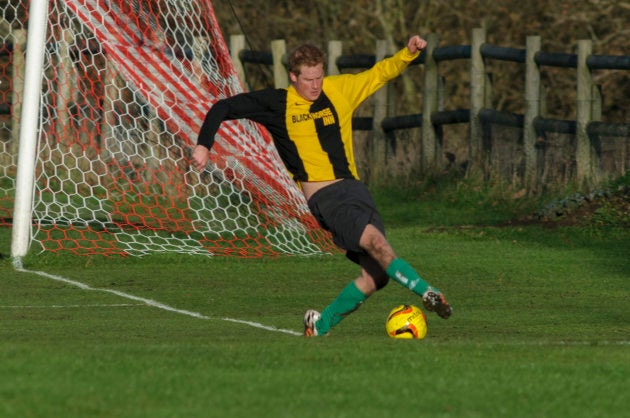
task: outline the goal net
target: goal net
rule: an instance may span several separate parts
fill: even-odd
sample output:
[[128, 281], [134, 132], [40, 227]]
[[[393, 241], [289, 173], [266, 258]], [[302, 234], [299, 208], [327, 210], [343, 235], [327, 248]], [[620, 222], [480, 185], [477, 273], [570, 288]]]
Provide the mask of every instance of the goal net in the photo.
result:
[[329, 235], [319, 228], [309, 212], [303, 196], [285, 170], [266, 131], [246, 120], [224, 122], [217, 136], [208, 167], [202, 174], [192, 169], [190, 157], [201, 124], [209, 107], [219, 99], [243, 91], [209, 0], [52, 0], [49, 4], [35, 169], [31, 251], [68, 252], [85, 255], [142, 255], [155, 252], [170, 252], [247, 257], [284, 254], [310, 254], [333, 251]]

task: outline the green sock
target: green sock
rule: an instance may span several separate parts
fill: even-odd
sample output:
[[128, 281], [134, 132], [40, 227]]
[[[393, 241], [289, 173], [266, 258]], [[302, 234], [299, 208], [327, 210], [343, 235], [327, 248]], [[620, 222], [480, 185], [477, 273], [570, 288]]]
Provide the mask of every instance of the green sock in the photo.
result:
[[394, 259], [387, 268], [386, 272], [389, 277], [420, 296], [422, 296], [426, 290], [430, 287], [416, 272], [410, 265], [401, 258]]
[[321, 318], [317, 321], [316, 326], [318, 335], [325, 335], [329, 330], [340, 322], [344, 318], [358, 308], [366, 298], [365, 294], [359, 290], [353, 280], [352, 282], [345, 286], [333, 302], [326, 307], [321, 314]]

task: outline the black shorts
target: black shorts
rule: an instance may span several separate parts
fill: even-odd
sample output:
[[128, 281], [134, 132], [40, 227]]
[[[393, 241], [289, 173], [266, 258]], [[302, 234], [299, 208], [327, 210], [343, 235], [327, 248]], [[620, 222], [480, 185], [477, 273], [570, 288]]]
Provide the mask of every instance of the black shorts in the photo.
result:
[[371, 224], [385, 234], [383, 222], [377, 210], [371, 194], [365, 185], [357, 180], [349, 179], [344, 179], [321, 189], [311, 196], [308, 202], [309, 209], [322, 227], [332, 233], [333, 241], [339, 247], [347, 251], [348, 258], [357, 263], [359, 262], [359, 255], [367, 253], [359, 245], [360, 238], [366, 226]]

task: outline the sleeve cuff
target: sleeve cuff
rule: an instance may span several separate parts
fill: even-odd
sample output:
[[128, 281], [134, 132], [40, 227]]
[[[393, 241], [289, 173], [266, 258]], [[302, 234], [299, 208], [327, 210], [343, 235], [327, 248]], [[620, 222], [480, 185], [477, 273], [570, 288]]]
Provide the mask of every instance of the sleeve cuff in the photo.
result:
[[421, 51], [417, 51], [416, 53], [411, 53], [407, 47], [405, 47], [397, 54], [399, 54], [401, 59], [405, 62], [410, 62], [417, 58], [420, 55]]

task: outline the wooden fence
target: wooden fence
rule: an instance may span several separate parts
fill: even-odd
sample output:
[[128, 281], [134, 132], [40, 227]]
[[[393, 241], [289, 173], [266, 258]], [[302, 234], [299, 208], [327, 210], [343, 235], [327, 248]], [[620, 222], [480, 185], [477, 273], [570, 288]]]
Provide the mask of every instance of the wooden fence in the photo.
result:
[[[497, 46], [486, 43], [485, 29], [473, 29], [471, 45], [438, 47], [438, 35], [432, 33], [426, 37], [428, 44], [426, 51], [411, 65], [424, 65], [424, 72], [421, 114], [386, 116], [387, 101], [389, 96], [386, 91], [379, 91], [374, 98], [374, 109], [372, 118], [355, 118], [354, 129], [373, 129], [375, 143], [370, 149], [371, 178], [381, 178], [385, 170], [384, 151], [386, 134], [402, 129], [421, 128], [421, 148], [418, 158], [423, 173], [442, 168], [443, 164], [441, 131], [444, 125], [468, 122], [468, 168], [488, 174], [492, 167], [488, 160], [491, 130], [489, 125], [501, 125], [520, 129], [522, 138], [520, 181], [530, 189], [538, 189], [543, 180], [544, 152], [544, 139], [549, 132], [575, 136], [573, 181], [585, 187], [593, 186], [604, 177], [623, 175], [629, 166], [628, 151], [630, 144], [630, 123], [615, 124], [602, 122], [600, 89], [593, 82], [592, 71], [602, 69], [630, 70], [630, 56], [592, 55], [592, 40], [579, 40], [577, 54], [542, 52], [540, 36], [528, 36], [525, 49]], [[525, 79], [523, 91], [525, 102], [523, 115], [491, 109], [492, 85], [486, 69], [486, 61], [491, 59], [509, 61], [525, 65]], [[541, 82], [541, 71], [544, 66], [574, 69], [577, 73], [576, 120], [561, 120], [544, 117], [544, 87]], [[246, 80], [244, 63], [272, 66], [275, 87], [286, 87], [288, 82], [287, 72], [283, 60], [286, 50], [285, 40], [271, 41], [271, 52], [246, 50], [244, 35], [235, 35], [230, 38], [230, 50], [241, 80]], [[439, 72], [440, 62], [468, 58], [470, 69], [470, 109], [443, 110], [444, 82]], [[385, 41], [378, 41], [375, 55], [342, 55], [342, 44], [337, 40], [328, 43], [328, 74], [336, 74], [348, 68], [367, 68], [387, 55]], [[606, 172], [601, 165], [602, 139], [610, 137], [624, 138], [618, 154], [617, 172]]]
[[[368, 180], [387, 178], [386, 139], [399, 131], [417, 128], [421, 131], [417, 164], [424, 173], [444, 169], [442, 132], [445, 125], [468, 124], [467, 146], [468, 168], [489, 175], [494, 166], [489, 160], [492, 130], [490, 126], [505, 126], [519, 129], [512, 141], [523, 143], [519, 146], [518, 181], [530, 189], [536, 189], [545, 181], [544, 170], [545, 161], [544, 142], [547, 133], [566, 134], [575, 138], [572, 160], [571, 180], [587, 187], [597, 184], [601, 178], [624, 174], [630, 165], [630, 123], [615, 124], [602, 122], [600, 92], [593, 82], [592, 72], [601, 69], [630, 70], [630, 56], [593, 55], [591, 40], [579, 40], [577, 54], [553, 53], [541, 51], [541, 37], [528, 36], [525, 49], [502, 47], [485, 43], [487, 33], [482, 29], [473, 29], [471, 45], [438, 46], [438, 36], [434, 34], [427, 35], [428, 47], [412, 65], [423, 65], [422, 114], [388, 115], [388, 86], [374, 94], [372, 117], [354, 118], [354, 130], [371, 132], [368, 160], [370, 167]], [[498, 111], [491, 108], [492, 85], [486, 69], [486, 60], [511, 61], [525, 66], [525, 81], [523, 91], [525, 102], [523, 115]], [[577, 71], [577, 86], [576, 120], [558, 120], [545, 117], [543, 87], [541, 81], [541, 71], [544, 66], [567, 68]], [[286, 45], [284, 40], [271, 41], [271, 52], [246, 50], [244, 36], [236, 35], [229, 38], [233, 61], [241, 79], [246, 81], [245, 64], [261, 64], [272, 68], [275, 87], [288, 86], [288, 76], [284, 61]], [[467, 59], [470, 67], [470, 109], [444, 110], [444, 81], [439, 72], [440, 62]], [[7, 44], [0, 50], [0, 54], [12, 55], [12, 102], [0, 104], [0, 114], [11, 114], [12, 127], [18, 126], [21, 102], [24, 31], [16, 31], [13, 45]], [[390, 54], [384, 41], [377, 41], [375, 54], [361, 55], [343, 55], [341, 41], [329, 41], [328, 46], [329, 74], [336, 74], [348, 69], [366, 68]], [[614, 169], [602, 168], [601, 157], [603, 143], [610, 137], [621, 138], [622, 142], [615, 154], [617, 161]], [[12, 166], [17, 149], [18, 129], [11, 128], [8, 151], [0, 154], [4, 168]]]

